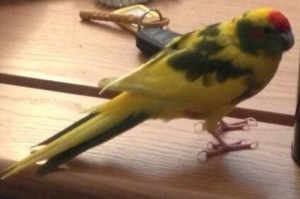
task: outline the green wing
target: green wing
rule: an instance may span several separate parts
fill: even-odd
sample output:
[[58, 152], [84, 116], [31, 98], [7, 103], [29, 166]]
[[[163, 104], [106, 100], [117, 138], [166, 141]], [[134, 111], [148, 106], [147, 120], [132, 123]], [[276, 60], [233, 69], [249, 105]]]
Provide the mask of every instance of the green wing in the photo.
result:
[[[183, 36], [177, 39], [168, 45], [166, 49], [159, 53], [150, 60], [138, 68], [127, 74], [119, 78], [113, 79], [105, 79], [101, 81], [98, 86], [120, 91], [128, 91], [163, 99], [174, 102], [183, 103], [197, 104], [197, 106], [217, 106], [221, 104], [229, 103], [240, 97], [248, 88], [247, 80], [252, 71], [235, 66], [231, 60], [226, 57], [224, 59], [216, 58], [220, 52], [233, 51], [229, 47], [231, 42], [218, 42], [219, 38], [218, 23], [205, 29], [193, 32]], [[238, 56], [238, 51], [234, 52], [230, 52], [230, 55]]]

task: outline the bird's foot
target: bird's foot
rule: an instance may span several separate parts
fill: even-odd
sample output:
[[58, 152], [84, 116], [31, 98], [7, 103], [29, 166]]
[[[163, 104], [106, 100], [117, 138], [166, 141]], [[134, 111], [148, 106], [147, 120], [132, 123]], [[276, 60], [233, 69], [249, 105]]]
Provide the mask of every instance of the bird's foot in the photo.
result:
[[217, 132], [219, 134], [223, 134], [229, 131], [234, 130], [250, 130], [250, 126], [257, 126], [257, 122], [256, 119], [252, 118], [247, 118], [239, 122], [233, 123], [227, 123], [223, 120], [220, 121], [218, 125]]
[[259, 143], [257, 142], [253, 142], [249, 143], [245, 140], [240, 140], [240, 141], [228, 144], [222, 144], [210, 142], [207, 143], [207, 149], [205, 150], [200, 151], [198, 155], [199, 160], [203, 162], [209, 158], [217, 156], [223, 154], [227, 152], [243, 150], [248, 149], [255, 149], [258, 147]]

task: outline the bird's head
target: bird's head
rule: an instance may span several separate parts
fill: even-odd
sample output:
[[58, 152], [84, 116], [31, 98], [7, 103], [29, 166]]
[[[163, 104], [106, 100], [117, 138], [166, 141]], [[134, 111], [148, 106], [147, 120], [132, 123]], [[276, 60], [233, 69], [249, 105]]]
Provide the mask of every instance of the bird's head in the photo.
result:
[[280, 12], [274, 9], [270, 8], [260, 8], [258, 9], [254, 9], [247, 12], [233, 20], [236, 25], [236, 33], [238, 37], [239, 41], [239, 45], [242, 50], [248, 53], [254, 54], [261, 53], [271, 56], [281, 55], [285, 51], [290, 49], [294, 44], [294, 37], [292, 33], [290, 24], [287, 18]]

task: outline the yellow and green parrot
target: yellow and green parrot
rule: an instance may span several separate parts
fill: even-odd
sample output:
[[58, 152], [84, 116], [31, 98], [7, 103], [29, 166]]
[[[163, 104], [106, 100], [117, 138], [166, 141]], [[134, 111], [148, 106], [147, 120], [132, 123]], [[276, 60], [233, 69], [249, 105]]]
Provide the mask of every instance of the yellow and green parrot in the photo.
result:
[[249, 11], [230, 20], [208, 26], [176, 38], [161, 51], [144, 64], [130, 72], [118, 78], [110, 78], [100, 81], [99, 86], [103, 88], [101, 92], [108, 88], [122, 92], [121, 94], [107, 102], [93, 109], [89, 115], [40, 144], [41, 148], [22, 160], [1, 171], [0, 178], [4, 179], [21, 171], [45, 159], [46, 162], [38, 168], [37, 173], [43, 175], [52, 171], [62, 164], [90, 148], [105, 142], [148, 119], [158, 119], [169, 120], [179, 118], [201, 119], [205, 121], [205, 129], [216, 138], [219, 144], [214, 144], [212, 149], [207, 149], [205, 152], [208, 157], [230, 151], [245, 149], [249, 149], [249, 144], [241, 142], [231, 143], [224, 142], [219, 133], [218, 122], [232, 110], [238, 103], [255, 95], [263, 89], [270, 81], [276, 72], [283, 53], [291, 48], [295, 42], [288, 19], [280, 11], [270, 8], [257, 8]]

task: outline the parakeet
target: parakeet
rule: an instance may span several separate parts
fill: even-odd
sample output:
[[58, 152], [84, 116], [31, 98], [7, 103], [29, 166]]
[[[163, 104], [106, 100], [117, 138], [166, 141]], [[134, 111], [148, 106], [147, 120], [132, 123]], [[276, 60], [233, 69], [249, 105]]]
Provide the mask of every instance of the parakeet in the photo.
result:
[[39, 144], [43, 146], [22, 160], [1, 171], [0, 176], [2, 180], [21, 171], [43, 160], [47, 161], [37, 169], [37, 173], [41, 175], [46, 174], [54, 170], [60, 165], [92, 147], [100, 144], [149, 119], [162, 119], [167, 121], [172, 119], [181, 118], [205, 120], [205, 129], [216, 138], [219, 144], [214, 144], [213, 148], [205, 151], [208, 157], [230, 151], [249, 148], [249, 145], [242, 142], [226, 143], [217, 132], [218, 123], [225, 116], [240, 102], [255, 95], [268, 84], [276, 72], [283, 53], [291, 48], [294, 43], [294, 39], [289, 21], [281, 12], [272, 8], [257, 8], [249, 11], [230, 20], [210, 25], [176, 38], [162, 50], [141, 66], [118, 78], [108, 78], [99, 82], [99, 86], [103, 88], [101, 93], [107, 88], [123, 92], [109, 101], [94, 108], [88, 116], [79, 121], [45, 141]]

